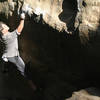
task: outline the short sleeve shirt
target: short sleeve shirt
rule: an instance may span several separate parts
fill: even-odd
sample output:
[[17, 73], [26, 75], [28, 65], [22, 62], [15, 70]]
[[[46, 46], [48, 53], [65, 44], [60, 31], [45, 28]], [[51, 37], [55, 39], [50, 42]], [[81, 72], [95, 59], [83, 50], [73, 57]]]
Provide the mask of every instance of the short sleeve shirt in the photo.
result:
[[18, 56], [19, 55], [18, 46], [18, 40], [17, 36], [18, 38], [18, 34], [17, 30], [14, 30], [16, 31], [10, 32], [7, 34], [2, 36], [2, 38], [3, 38], [6, 45], [6, 49], [4, 54], [3, 54], [2, 58], [5, 57], [11, 57]]

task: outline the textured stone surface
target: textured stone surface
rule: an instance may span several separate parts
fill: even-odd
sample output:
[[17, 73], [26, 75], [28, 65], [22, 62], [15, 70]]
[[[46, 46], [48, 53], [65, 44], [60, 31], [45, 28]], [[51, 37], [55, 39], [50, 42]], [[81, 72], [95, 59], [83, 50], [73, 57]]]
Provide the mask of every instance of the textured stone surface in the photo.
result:
[[[77, 92], [74, 92], [71, 98], [65, 100], [100, 100], [100, 96], [99, 98], [100, 94], [100, 90], [99, 92], [96, 88], [91, 88], [87, 89], [84, 89]], [[93, 95], [94, 94], [96, 95]]]
[[78, 12], [76, 17], [75, 26], [75, 27], [79, 27], [80, 37], [85, 38], [85, 39], [86, 40], [81, 42], [86, 42], [91, 39], [91, 37], [97, 36], [96, 37], [100, 36], [99, 33], [100, 19], [100, 0], [83, 0], [81, 11]]
[[63, 31], [63, 30], [67, 31], [66, 23], [65, 23], [59, 19], [59, 16], [63, 10], [62, 11], [62, 6], [63, 0], [16, 0], [18, 1], [14, 0], [16, 1], [10, 0], [3, 2], [0, 3], [0, 12], [6, 14], [6, 17], [10, 16], [8, 15], [12, 16], [13, 13], [16, 9], [18, 12], [19, 13], [21, 9], [22, 8], [24, 7], [25, 9], [26, 6], [32, 9], [32, 12], [27, 13], [30, 15], [34, 13], [39, 16], [42, 15], [42, 17], [45, 23], [49, 24], [49, 25], [55, 29], [57, 29], [59, 31]]
[[[37, 83], [38, 86], [43, 88], [42, 94], [43, 98], [43, 100], [60, 100], [64, 99], [68, 97], [72, 94], [72, 91], [75, 91], [81, 88], [87, 87], [90, 85], [100, 86], [99, 78], [100, 74], [100, 44], [99, 29], [98, 24], [99, 26], [98, 19], [99, 17], [94, 15], [94, 11], [92, 16], [92, 10], [97, 8], [100, 6], [92, 6], [95, 7], [89, 6], [92, 1], [90, 0], [88, 5], [87, 0], [82, 4], [82, 9], [78, 12], [76, 12], [77, 7], [78, 6], [74, 4], [76, 0], [64, 0], [63, 6], [62, 7], [62, 1], [60, 1], [60, 5], [59, 7], [55, 4], [59, 1], [58, 0], [54, 0], [53, 5], [51, 5], [52, 9], [54, 7], [54, 12], [51, 8], [49, 10], [51, 2], [44, 0], [45, 4], [44, 6], [43, 0], [37, 0], [35, 1], [39, 4], [33, 4], [33, 0], [29, 0], [29, 1], [24, 0], [24, 5], [26, 5], [25, 2], [29, 2], [26, 4], [29, 4], [31, 8], [33, 7], [33, 12], [36, 13], [31, 16], [33, 17], [26, 16], [25, 22], [25, 26], [23, 30], [22, 34], [19, 38], [19, 50], [21, 53], [21, 55], [25, 62], [31, 61], [32, 63], [32, 76], [33, 80]], [[10, 26], [11, 30], [15, 29], [17, 26], [19, 22], [19, 17], [18, 13], [20, 13], [21, 9], [20, 9], [23, 4], [23, 0], [5, 0], [0, 1], [0, 8], [1, 6], [0, 15], [0, 19], [4, 21]], [[58, 16], [59, 15], [60, 20], [63, 20], [74, 34], [73, 35], [69, 35], [64, 32], [59, 32], [54, 29], [56, 28], [58, 30], [62, 30], [61, 25], [60, 29], [56, 26], [60, 23], [54, 21], [57, 17], [57, 21], [59, 21]], [[49, 17], [50, 21], [49, 23], [48, 20], [47, 16], [43, 16], [43, 10], [39, 13], [36, 12], [37, 5], [42, 8], [40, 9], [45, 9], [40, 5], [40, 1], [42, 5], [47, 8], [45, 10], [54, 17]], [[41, 20], [38, 23], [34, 21], [34, 16], [35, 16], [39, 18], [39, 14], [42, 15], [43, 20], [51, 26], [55, 28], [48, 27], [48, 25], [47, 24], [43, 24]], [[84, 44], [87, 43], [89, 44], [88, 47], [84, 46], [80, 43], [80, 41], [79, 36]], [[93, 15], [94, 16], [96, 16], [92, 18], [97, 18], [97, 20], [91, 19]], [[56, 7], [58, 8], [56, 13], [55, 12]], [[63, 12], [61, 14], [62, 8], [63, 7]], [[34, 8], [32, 5], [36, 6]], [[90, 9], [86, 8], [90, 7]], [[96, 11], [98, 14], [100, 13]], [[50, 12], [51, 10], [52, 14]], [[6, 4], [8, 5], [3, 5]], [[87, 19], [90, 18], [89, 20]]]
[[[71, 23], [75, 23], [74, 25], [76, 29], [78, 26], [80, 34], [78, 35], [81, 37], [81, 41], [85, 43], [86, 42], [92, 38], [90, 37], [98, 36], [99, 34], [99, 27], [100, 13], [100, 9], [99, 4], [100, 6], [100, 1], [98, 0], [83, 0], [83, 3], [82, 1], [80, 5], [79, 3], [80, 9], [80, 10], [81, 11], [77, 12], [76, 19], [74, 22], [71, 21], [69, 16], [69, 19], [67, 19], [68, 16], [69, 11], [67, 11], [68, 9], [67, 10], [63, 12], [62, 6], [63, 2], [63, 0], [32, 0], [6, 0], [8, 1], [0, 2], [0, 13], [3, 14], [8, 18], [9, 14], [11, 17], [15, 11], [17, 13], [21, 12], [21, 8], [25, 7], [26, 6], [33, 10], [28, 12], [29, 15], [34, 14], [36, 14], [38, 17], [39, 19], [39, 16], [42, 16], [43, 21], [55, 29], [57, 29], [59, 31], [63, 31], [63, 30], [67, 31], [67, 26], [69, 25], [68, 20], [70, 20], [70, 25]], [[67, 18], [63, 19], [66, 21], [64, 22], [59, 19], [59, 15], [64, 12], [68, 12], [68, 13], [64, 13], [67, 15], [63, 15]], [[68, 4], [67, 6], [64, 8], [67, 8]], [[71, 29], [70, 31], [72, 31]], [[70, 10], [71, 12], [71, 9]], [[17, 15], [18, 17], [18, 14]]]
[[62, 11], [62, 6], [63, 0], [36, 0], [38, 1], [34, 0], [29, 0], [31, 1], [27, 0], [25, 2], [25, 3], [29, 3], [29, 5], [33, 8], [33, 12], [38, 15], [42, 14], [43, 18], [44, 21], [55, 29], [60, 30], [58, 31], [66, 30], [66, 24], [59, 19], [59, 16]]

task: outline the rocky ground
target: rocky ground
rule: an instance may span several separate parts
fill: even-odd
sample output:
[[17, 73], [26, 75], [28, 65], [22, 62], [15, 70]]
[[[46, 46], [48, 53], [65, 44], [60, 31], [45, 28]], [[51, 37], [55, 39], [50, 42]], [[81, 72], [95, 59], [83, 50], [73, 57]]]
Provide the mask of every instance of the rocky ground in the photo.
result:
[[75, 92], [73, 93], [71, 98], [65, 100], [100, 100], [100, 90], [97, 89], [92, 87], [93, 88], [84, 89], [77, 92]]

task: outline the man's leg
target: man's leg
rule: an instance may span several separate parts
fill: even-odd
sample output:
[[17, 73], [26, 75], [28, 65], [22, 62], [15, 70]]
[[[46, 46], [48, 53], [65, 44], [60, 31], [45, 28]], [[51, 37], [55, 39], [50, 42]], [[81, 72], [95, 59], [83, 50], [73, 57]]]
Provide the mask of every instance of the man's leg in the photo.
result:
[[25, 76], [24, 72], [25, 68], [25, 66], [24, 62], [21, 58], [20, 56], [17, 56], [13, 57], [9, 57], [7, 58], [9, 62], [11, 62], [17, 66], [17, 68], [21, 73], [21, 75]]
[[[31, 73], [29, 69], [29, 72], [30, 74], [26, 74], [25, 71], [25, 66], [24, 62], [20, 56], [18, 56], [16, 62], [17, 60], [17, 65], [15, 66], [17, 66], [19, 71], [21, 71], [21, 74], [25, 77], [27, 78], [28, 82], [28, 83], [34, 91], [35, 89], [36, 91], [36, 87], [32, 81], [31, 76], [30, 76]], [[30, 67], [30, 66], [31, 65], [27, 66]]]
[[24, 77], [28, 79], [28, 83], [34, 91], [35, 89], [36, 91], [36, 87], [32, 81], [29, 77], [29, 76], [26, 75], [25, 70], [25, 64], [21, 57], [19, 56], [15, 56], [17, 57], [9, 57], [8, 60], [9, 61], [13, 63], [17, 66], [17, 68], [21, 73]]

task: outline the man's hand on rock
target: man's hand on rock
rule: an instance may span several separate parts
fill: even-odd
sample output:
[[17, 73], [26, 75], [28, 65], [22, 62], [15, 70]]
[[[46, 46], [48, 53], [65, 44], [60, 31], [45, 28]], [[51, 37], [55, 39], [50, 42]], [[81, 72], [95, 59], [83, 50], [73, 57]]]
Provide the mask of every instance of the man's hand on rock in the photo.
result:
[[23, 20], [25, 20], [25, 13], [24, 12], [20, 14], [20, 18]]

